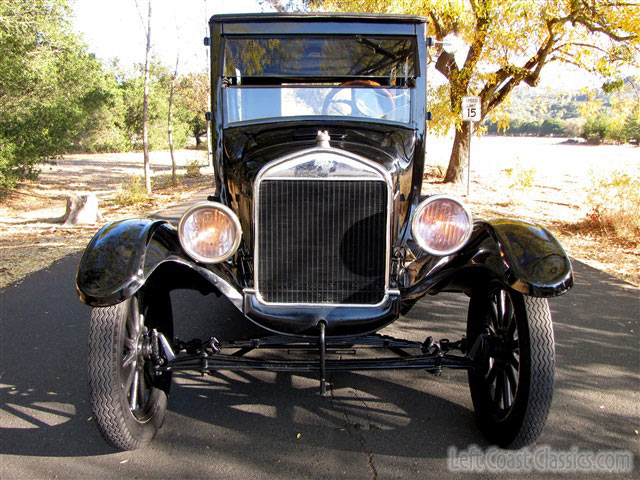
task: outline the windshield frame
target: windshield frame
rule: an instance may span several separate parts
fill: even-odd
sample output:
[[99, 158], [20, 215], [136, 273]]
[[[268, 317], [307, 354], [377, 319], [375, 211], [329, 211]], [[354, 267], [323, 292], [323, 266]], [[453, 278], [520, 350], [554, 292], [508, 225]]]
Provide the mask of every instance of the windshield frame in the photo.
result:
[[[385, 124], [416, 129], [416, 93], [417, 81], [423, 77], [424, 73], [420, 60], [421, 56], [421, 45], [416, 34], [393, 31], [387, 34], [373, 33], [342, 33], [338, 34], [318, 33], [305, 34], [299, 33], [290, 34], [274, 33], [245, 33], [229, 35], [222, 35], [216, 71], [221, 89], [221, 119], [223, 128], [264, 123], [272, 123], [295, 120], [338, 121], [349, 121]], [[227, 41], [239, 39], [282, 39], [280, 38], [343, 39], [352, 39], [358, 42], [366, 42], [369, 38], [382, 39], [406, 39], [411, 41], [412, 75], [396, 77], [396, 84], [375, 86], [360, 86], [351, 88], [384, 89], [409, 89], [408, 122], [356, 115], [302, 115], [288, 116], [283, 115], [230, 122], [229, 106], [227, 89], [260, 88], [340, 88], [344, 82], [363, 81], [388, 81], [388, 77], [366, 75], [310, 76], [288, 75], [262, 75], [235, 77], [225, 75], [226, 61]]]

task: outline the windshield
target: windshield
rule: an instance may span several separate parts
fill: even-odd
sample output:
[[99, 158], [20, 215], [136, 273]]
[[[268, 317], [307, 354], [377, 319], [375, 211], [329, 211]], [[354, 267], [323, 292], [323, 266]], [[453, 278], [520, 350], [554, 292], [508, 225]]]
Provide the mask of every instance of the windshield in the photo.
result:
[[226, 123], [233, 123], [272, 118], [302, 116], [334, 116], [364, 118], [405, 123], [410, 122], [410, 104], [411, 90], [406, 88], [326, 87], [301, 87], [290, 86], [282, 88], [272, 87], [231, 87], [225, 89]]
[[416, 63], [416, 43], [414, 37], [376, 37], [356, 35], [354, 36], [314, 37], [289, 36], [285, 37], [257, 37], [245, 38], [230, 37], [225, 40], [224, 76], [242, 83], [257, 77], [294, 77], [300, 79], [341, 79], [366, 78], [373, 79], [384, 85], [400, 85], [417, 76]]
[[416, 56], [416, 38], [408, 36], [378, 36], [346, 35], [326, 37], [290, 35], [262, 37], [225, 37], [222, 79], [226, 124], [292, 117], [325, 116], [354, 117], [360, 119], [406, 123], [410, 123], [412, 93], [418, 71]]

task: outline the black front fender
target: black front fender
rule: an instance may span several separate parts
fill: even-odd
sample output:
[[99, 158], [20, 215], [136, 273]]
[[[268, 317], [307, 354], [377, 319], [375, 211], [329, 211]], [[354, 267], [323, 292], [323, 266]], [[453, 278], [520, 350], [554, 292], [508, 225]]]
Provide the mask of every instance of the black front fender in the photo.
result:
[[475, 256], [475, 262], [481, 263], [484, 256], [484, 264], [502, 277], [507, 285], [523, 294], [539, 297], [551, 297], [565, 294], [573, 285], [573, 274], [570, 260], [560, 244], [550, 231], [541, 226], [521, 221], [507, 220], [496, 220], [492, 222], [481, 222], [480, 227], [485, 231], [488, 238], [483, 243], [486, 250], [494, 249], [492, 253], [485, 252]]
[[402, 291], [403, 299], [409, 303], [428, 293], [432, 294], [445, 290], [470, 292], [492, 279], [498, 279], [504, 284], [524, 294], [539, 297], [549, 297], [561, 295], [569, 290], [573, 284], [573, 276], [571, 262], [558, 241], [546, 228], [523, 221], [505, 219], [489, 221], [477, 221], [470, 239], [467, 244], [459, 253], [446, 257], [419, 257], [407, 270], [410, 275], [410, 286]]
[[157, 286], [167, 290], [178, 288], [193, 288], [205, 293], [211, 292], [224, 293], [237, 307], [241, 307], [242, 297], [237, 288], [230, 286], [231, 282], [220, 265], [213, 265], [206, 268], [196, 263], [187, 256], [179, 242], [177, 230], [165, 221], [146, 219], [129, 219], [108, 224], [97, 232], [86, 248], [79, 265], [76, 278], [76, 287], [81, 300], [89, 306], [107, 306], [119, 303], [135, 294], [142, 286], [146, 284], [155, 272], [166, 266], [166, 270], [156, 275]]

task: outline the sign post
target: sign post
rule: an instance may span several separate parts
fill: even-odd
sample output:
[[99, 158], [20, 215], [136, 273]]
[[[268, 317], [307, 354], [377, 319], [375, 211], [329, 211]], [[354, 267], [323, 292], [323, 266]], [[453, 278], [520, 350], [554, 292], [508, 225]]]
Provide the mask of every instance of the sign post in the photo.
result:
[[480, 121], [482, 116], [481, 111], [481, 98], [477, 96], [466, 96], [462, 98], [462, 104], [461, 108], [462, 112], [462, 120], [468, 122], [469, 135], [468, 144], [468, 162], [467, 167], [468, 171], [467, 186], [467, 199], [470, 195], [471, 158], [471, 142], [473, 126], [472, 123]]

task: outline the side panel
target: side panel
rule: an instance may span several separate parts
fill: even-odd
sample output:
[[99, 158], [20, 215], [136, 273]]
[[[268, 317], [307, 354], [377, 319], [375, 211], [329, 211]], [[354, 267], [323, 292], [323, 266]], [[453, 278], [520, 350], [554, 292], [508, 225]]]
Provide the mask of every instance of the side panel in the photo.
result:
[[210, 54], [211, 67], [210, 71], [212, 119], [210, 123], [211, 127], [211, 141], [214, 167], [215, 171], [216, 193], [221, 199], [225, 205], [229, 205], [227, 197], [226, 182], [223, 154], [223, 120], [222, 83], [220, 73], [223, 61], [221, 30], [223, 26], [219, 23], [213, 22], [210, 25], [210, 37], [211, 41]]

